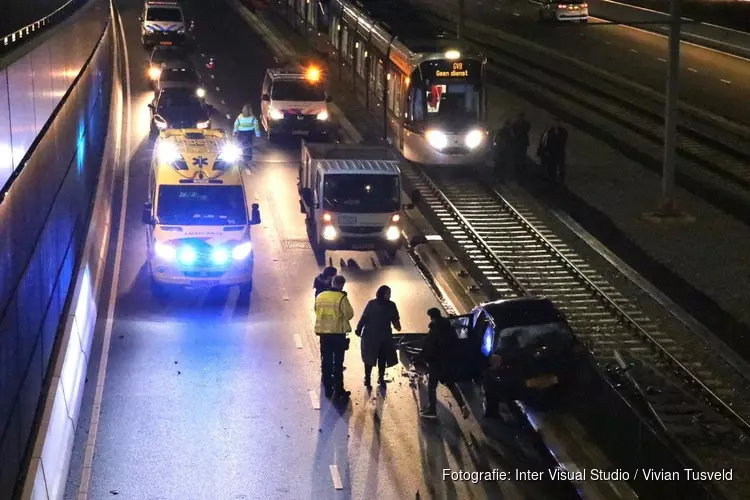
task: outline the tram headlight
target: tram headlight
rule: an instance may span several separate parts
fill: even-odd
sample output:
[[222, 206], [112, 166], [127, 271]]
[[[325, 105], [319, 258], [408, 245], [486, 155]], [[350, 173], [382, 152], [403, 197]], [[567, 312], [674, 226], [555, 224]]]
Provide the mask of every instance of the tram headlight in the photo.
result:
[[399, 239], [401, 235], [399, 228], [396, 226], [392, 225], [387, 229], [386, 234], [386, 239], [389, 241], [395, 241]]
[[324, 239], [330, 241], [336, 239], [337, 235], [337, 232], [333, 225], [327, 225], [325, 226], [324, 227], [323, 233], [322, 235]]
[[483, 130], [476, 129], [471, 131], [467, 134], [465, 138], [465, 142], [466, 146], [470, 149], [474, 149], [481, 145], [484, 141], [486, 135]]
[[428, 130], [425, 135], [426, 140], [431, 147], [438, 150], [444, 149], [448, 143], [448, 139], [445, 133], [435, 130]]

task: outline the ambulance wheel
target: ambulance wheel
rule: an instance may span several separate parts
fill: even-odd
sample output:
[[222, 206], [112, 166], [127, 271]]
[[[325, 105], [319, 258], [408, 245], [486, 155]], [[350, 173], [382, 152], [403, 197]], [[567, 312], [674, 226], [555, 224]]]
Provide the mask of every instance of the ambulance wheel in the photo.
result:
[[485, 383], [481, 385], [481, 403], [483, 416], [489, 418], [493, 418], [498, 416], [499, 408], [499, 401], [496, 394], [490, 387], [489, 391]]

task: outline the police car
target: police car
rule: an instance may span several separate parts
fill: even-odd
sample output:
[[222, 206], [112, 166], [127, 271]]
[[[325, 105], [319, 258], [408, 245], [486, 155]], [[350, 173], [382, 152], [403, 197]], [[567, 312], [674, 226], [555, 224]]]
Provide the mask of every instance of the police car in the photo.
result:
[[319, 68], [313, 66], [306, 68], [278, 69], [268, 69], [263, 82], [261, 98], [261, 123], [270, 138], [281, 135], [293, 135], [308, 136], [313, 135], [326, 136], [330, 129], [328, 105], [331, 99], [322, 87], [322, 75]]
[[251, 227], [260, 223], [259, 205], [253, 204], [249, 214], [242, 176], [237, 165], [242, 150], [220, 130], [183, 129], [163, 131], [156, 142], [152, 161], [149, 186], [149, 201], [144, 205], [142, 218], [147, 227], [148, 261], [154, 294], [159, 296], [164, 294], [166, 286], [206, 287], [239, 285], [243, 291], [249, 292], [252, 287], [254, 253], [251, 238]]
[[187, 32], [189, 27], [179, 3], [174, 1], [147, 1], [144, 5], [142, 16], [138, 18], [141, 23], [141, 36], [142, 44], [147, 47], [155, 45], [177, 45], [184, 44], [187, 40]]

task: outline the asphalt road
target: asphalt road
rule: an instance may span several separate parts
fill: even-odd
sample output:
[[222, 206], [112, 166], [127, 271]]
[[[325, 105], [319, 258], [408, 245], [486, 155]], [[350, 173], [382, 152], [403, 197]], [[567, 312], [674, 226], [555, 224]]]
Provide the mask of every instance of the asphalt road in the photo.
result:
[[[543, 46], [582, 60], [597, 67], [622, 76], [642, 85], [664, 92], [667, 68], [667, 38], [633, 27], [601, 24], [603, 19], [591, 19], [588, 24], [571, 23], [555, 24], [538, 22], [538, 4], [537, 0], [505, 0], [501, 2], [485, 0], [466, 0], [467, 19], [520, 36]], [[744, 124], [750, 124], [747, 101], [750, 84], [746, 76], [750, 71], [750, 61], [693, 45], [681, 43], [681, 75], [680, 96], [683, 101]], [[438, 0], [409, 0], [409, 2], [426, 10], [444, 12], [451, 7]], [[589, 7], [591, 16], [606, 15], [610, 7], [605, 0], [590, 0]], [[637, 11], [622, 21], [638, 20]], [[644, 20], [653, 18], [652, 14], [643, 11]]]
[[[252, 230], [256, 254], [254, 289], [251, 296], [239, 296], [238, 290], [175, 293], [166, 301], [151, 297], [145, 265], [145, 229], [140, 221], [141, 208], [147, 197], [148, 162], [153, 148], [148, 138], [148, 103], [151, 97], [145, 76], [145, 53], [139, 43], [137, 17], [142, 4], [137, 0], [118, 1], [127, 40], [133, 112], [129, 135], [132, 146], [120, 267], [113, 238], [109, 260], [112, 271], [104, 283], [120, 282], [115, 290], [103, 294], [99, 315], [105, 316], [110, 293], [115, 301], [110, 344], [103, 340], [107, 318], [101, 318], [90, 365], [66, 498], [77, 498], [101, 352], [109, 352], [88, 499], [114, 498], [138, 500], [360, 498], [413, 499], [418, 491], [423, 499], [570, 498], [561, 485], [544, 482], [491, 481], [479, 482], [443, 480], [443, 469], [473, 471], [546, 469], [547, 465], [515, 425], [477, 420], [479, 406], [473, 401], [474, 416], [464, 421], [442, 391], [438, 422], [420, 422], [418, 410], [424, 387], [411, 387], [400, 367], [390, 368], [388, 389], [368, 394], [362, 385], [363, 373], [355, 337], [348, 355], [345, 382], [353, 392], [350, 405], [338, 409], [320, 396], [317, 340], [312, 332], [312, 280], [320, 270], [309, 247], [304, 221], [298, 209], [296, 190], [297, 148], [260, 142], [256, 170], [248, 174], [248, 200], [260, 204], [263, 223]], [[223, 112], [236, 113], [248, 99], [257, 109], [263, 72], [275, 62], [262, 42], [222, 3], [193, 2], [198, 44], [196, 59], [216, 58], [207, 99]], [[385, 265], [376, 254], [336, 252], [329, 255], [348, 280], [347, 288], [357, 314], [381, 284], [389, 284], [402, 315], [403, 331], [424, 331], [426, 310], [438, 303], [405, 253]], [[338, 473], [342, 489], [334, 489]]]

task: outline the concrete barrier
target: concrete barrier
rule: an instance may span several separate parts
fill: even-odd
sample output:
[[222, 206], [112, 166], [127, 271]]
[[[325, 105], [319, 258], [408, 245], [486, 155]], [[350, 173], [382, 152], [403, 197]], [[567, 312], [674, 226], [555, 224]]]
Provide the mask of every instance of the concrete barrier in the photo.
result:
[[[124, 94], [121, 84], [115, 72], [110, 103], [110, 115], [105, 149], [88, 231], [63, 325], [58, 352], [55, 358], [49, 389], [21, 494], [23, 500], [37, 499], [54, 500], [63, 498], [79, 415], [89, 359], [98, 314], [97, 306], [101, 292], [112, 222], [111, 216], [116, 164], [119, 157], [124, 107]], [[106, 41], [96, 50], [103, 51], [114, 51], [111, 59], [117, 63], [119, 46], [114, 24], [110, 23]]]

